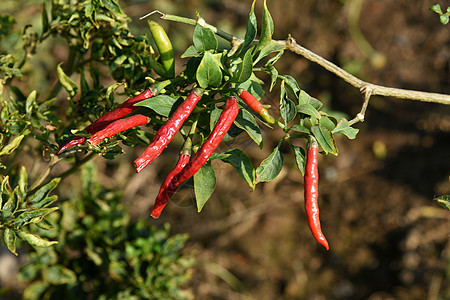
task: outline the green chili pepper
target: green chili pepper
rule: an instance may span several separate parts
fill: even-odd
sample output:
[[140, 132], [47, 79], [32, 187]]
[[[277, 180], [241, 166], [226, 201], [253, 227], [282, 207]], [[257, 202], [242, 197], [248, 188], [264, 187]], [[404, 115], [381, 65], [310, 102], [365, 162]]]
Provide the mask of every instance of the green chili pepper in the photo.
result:
[[171, 78], [175, 76], [174, 65], [175, 65], [173, 48], [171, 43], [166, 33], [162, 27], [157, 23], [153, 21], [148, 21], [148, 25], [151, 33], [159, 52], [162, 65], [166, 73], [167, 77]]

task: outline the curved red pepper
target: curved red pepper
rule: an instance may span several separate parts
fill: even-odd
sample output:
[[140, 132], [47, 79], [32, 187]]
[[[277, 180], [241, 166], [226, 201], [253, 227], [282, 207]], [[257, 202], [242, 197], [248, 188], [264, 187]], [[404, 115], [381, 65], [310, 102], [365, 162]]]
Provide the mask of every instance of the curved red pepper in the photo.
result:
[[222, 112], [211, 133], [191, 160], [180, 173], [178, 177], [177, 175], [178, 184], [183, 182], [191, 177], [204, 165], [215, 150], [218, 146], [230, 128], [237, 116], [239, 109], [238, 103], [236, 97], [229, 97], [226, 102], [225, 108]]
[[115, 135], [116, 134], [138, 126], [147, 124], [150, 119], [146, 116], [139, 114], [137, 114], [132, 116], [114, 121], [104, 128], [94, 133], [88, 140], [92, 145], [96, 145], [105, 139]]
[[[133, 105], [141, 101], [155, 96], [158, 92], [156, 89], [150, 88], [136, 96], [128, 98], [127, 100], [112, 111], [108, 112], [103, 115], [93, 123], [86, 127], [84, 130], [85, 131], [92, 134], [105, 128], [111, 123], [116, 120], [125, 116], [134, 110], [138, 108]], [[58, 149], [57, 155], [65, 150], [82, 143], [87, 139], [84, 137], [75, 136]]]
[[140, 107], [134, 105], [139, 102], [146, 99], [151, 98], [157, 95], [157, 89], [150, 88], [136, 96], [128, 99], [112, 111], [108, 112], [103, 115], [96, 121], [89, 126], [96, 126], [93, 124], [97, 124], [101, 127], [94, 131], [104, 128], [113, 121], [123, 117]]
[[329, 251], [329, 245], [327, 240], [322, 232], [321, 227], [319, 216], [318, 195], [318, 182], [319, 178], [318, 169], [318, 148], [317, 141], [312, 137], [307, 150], [305, 171], [304, 180], [304, 192], [305, 208], [308, 224], [311, 231], [315, 239], [321, 244]]
[[156, 159], [170, 142], [179, 130], [194, 108], [200, 99], [203, 92], [199, 89], [195, 89], [183, 102], [175, 111], [166, 122], [155, 134], [150, 144], [138, 158], [134, 162], [136, 172], [139, 172]]
[[177, 186], [172, 181], [173, 178], [178, 175], [188, 162], [190, 158], [190, 154], [180, 154], [179, 159], [174, 169], [170, 171], [163, 183], [161, 187], [158, 195], [155, 201], [155, 203], [152, 209], [151, 214], [153, 218], [158, 218], [166, 205], [171, 196], [176, 192]]

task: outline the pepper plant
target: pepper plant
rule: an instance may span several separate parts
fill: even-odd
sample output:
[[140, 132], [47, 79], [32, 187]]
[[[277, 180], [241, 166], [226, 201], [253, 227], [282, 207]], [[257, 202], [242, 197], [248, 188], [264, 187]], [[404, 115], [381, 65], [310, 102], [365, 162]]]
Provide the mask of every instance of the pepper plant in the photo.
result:
[[[279, 74], [274, 64], [281, 58], [285, 50], [284, 46], [272, 40], [274, 23], [265, 4], [260, 37], [257, 41], [257, 22], [253, 3], [247, 24], [247, 30], [245, 38], [228, 49], [219, 49], [215, 29], [209, 25], [200, 17], [196, 20], [188, 20], [178, 17], [163, 14], [163, 18], [195, 25], [193, 33], [193, 44], [180, 57], [188, 59], [184, 68], [174, 77], [173, 70], [173, 54], [171, 44], [163, 29], [155, 25], [153, 21], [148, 23], [160, 54], [159, 60], [153, 56], [154, 50], [149, 49], [155, 77], [149, 78], [149, 88], [152, 93], [145, 95], [147, 91], [130, 98], [115, 110], [101, 117], [84, 130], [90, 133], [102, 135], [104, 131], [120, 133], [123, 129], [114, 126], [109, 116], [123, 117], [122, 108], [130, 102], [134, 102], [133, 114], [141, 114], [149, 118], [155, 133], [144, 153], [135, 160], [136, 172], [139, 172], [159, 156], [175, 135], [179, 131], [192, 148], [200, 147], [195, 157], [177, 174], [166, 184], [167, 194], [163, 189], [159, 192], [166, 199], [172, 195], [180, 183], [193, 176], [198, 211], [200, 211], [213, 193], [216, 185], [216, 177], [213, 169], [207, 160], [219, 159], [226, 163], [230, 163], [253, 190], [258, 182], [272, 181], [280, 172], [283, 164], [283, 157], [280, 150], [282, 143], [288, 143], [293, 149], [292, 153], [300, 171], [304, 172], [306, 161], [305, 150], [291, 141], [301, 138], [316, 140], [325, 154], [338, 154], [334, 139], [334, 134], [343, 134], [353, 139], [359, 131], [349, 125], [349, 121], [339, 113], [325, 112], [321, 102], [306, 93], [292, 76]], [[284, 130], [284, 137], [273, 150], [271, 154], [255, 169], [250, 158], [241, 149], [234, 149], [221, 153], [212, 154], [222, 139], [231, 140], [241, 134], [245, 134], [261, 148], [263, 143], [260, 126]], [[272, 117], [273, 109], [268, 110], [257, 101], [263, 97], [265, 82], [258, 77], [266, 74], [270, 76], [269, 93], [278, 84], [280, 85], [279, 102], [279, 117], [278, 122]], [[222, 112], [223, 102], [238, 95], [241, 99], [237, 113], [223, 122], [219, 117], [226, 109]], [[79, 146], [83, 149], [107, 155], [111, 144], [121, 139], [119, 135], [119, 139], [95, 142], [95, 148], [92, 142]], [[58, 154], [84, 142], [83, 132], [60, 145]], [[225, 135], [215, 138], [215, 130], [222, 131]], [[163, 206], [156, 204], [158, 212], [151, 215], [158, 216]], [[191, 127], [189, 135], [183, 131], [183, 127]], [[70, 91], [73, 84], [65, 84], [66, 91]], [[210, 142], [210, 136], [214, 138], [214, 142]]]
[[[2, 55], [2, 107], [1, 116], [4, 146], [1, 153], [10, 157], [20, 146], [23, 138], [34, 138], [51, 158], [49, 169], [62, 160], [74, 161], [72, 169], [56, 178], [66, 178], [71, 172], [96, 154], [111, 160], [124, 151], [123, 146], [145, 148], [142, 155], [135, 160], [135, 169], [139, 172], [158, 157], [177, 133], [185, 140], [181, 154], [194, 152], [190, 162], [179, 168], [163, 186], [160, 193], [165, 199], [154, 208], [152, 215], [157, 217], [165, 204], [181, 182], [193, 177], [197, 211], [201, 210], [213, 194], [216, 184], [216, 176], [210, 161], [218, 160], [231, 165], [250, 188], [254, 189], [258, 183], [271, 181], [278, 176], [283, 166], [282, 146], [289, 145], [299, 171], [304, 175], [307, 162], [306, 150], [297, 142], [314, 140], [323, 155], [338, 155], [335, 139], [337, 134], [354, 140], [359, 130], [353, 125], [362, 121], [371, 95], [386, 95], [416, 99], [427, 97], [441, 103], [448, 103], [448, 96], [385, 88], [358, 80], [343, 71], [335, 71], [363, 91], [364, 103], [360, 113], [353, 119], [344, 113], [327, 110], [321, 101], [309, 95], [290, 74], [280, 74], [276, 65], [286, 51], [301, 53], [333, 70], [334, 66], [300, 47], [291, 36], [285, 41], [273, 41], [274, 23], [265, 2], [259, 31], [253, 3], [248, 16], [245, 37], [238, 38], [211, 25], [198, 15], [196, 20], [157, 12], [150, 15], [160, 15], [163, 20], [183, 23], [194, 26], [192, 44], [180, 57], [186, 60], [181, 69], [173, 71], [173, 54], [168, 36], [153, 21], [149, 22], [151, 36], [134, 36], [127, 27], [128, 19], [116, 1], [76, 1], [75, 9], [70, 1], [53, 0], [50, 11], [44, 4], [41, 32], [24, 31], [23, 56]], [[5, 229], [5, 242], [10, 250], [15, 251], [16, 236], [36, 246], [47, 246], [53, 243], [35, 235], [28, 237], [22, 227], [32, 223], [50, 225], [46, 219], [56, 208], [54, 199], [47, 195], [60, 179], [48, 178], [48, 171], [34, 181], [30, 189], [26, 189], [25, 171], [17, 172], [17, 176], [3, 179], [2, 189], [4, 197], [2, 209], [7, 215], [0, 224]], [[69, 49], [68, 60], [56, 66], [57, 83], [48, 95], [32, 91], [23, 92], [11, 82], [21, 75], [21, 67], [43, 42], [55, 35], [64, 39]], [[212, 153], [221, 141], [229, 141], [244, 134], [261, 148], [263, 144], [262, 129], [282, 131], [282, 137], [267, 157], [254, 166], [250, 157], [240, 148]], [[231, 99], [239, 101], [236, 115], [226, 117]], [[67, 102], [59, 108], [54, 105], [61, 89], [65, 90]], [[279, 100], [274, 107], [264, 106], [267, 93]], [[33, 208], [31, 199], [40, 191], [45, 191], [38, 202], [41, 206]], [[217, 35], [229, 41], [230, 47], [220, 49]], [[23, 213], [33, 214], [33, 218], [22, 221], [17, 221]], [[104, 78], [115, 80], [111, 85], [103, 86]], [[4, 28], [10, 28], [13, 20], [6, 18]], [[12, 165], [4, 163], [8, 172], [14, 173]], [[119, 105], [118, 97], [129, 99]], [[222, 130], [224, 134], [215, 139], [217, 132]], [[257, 104], [253, 101], [262, 101], [263, 107]], [[316, 202], [307, 207], [318, 207]], [[308, 200], [317, 201], [316, 190], [314, 198]]]

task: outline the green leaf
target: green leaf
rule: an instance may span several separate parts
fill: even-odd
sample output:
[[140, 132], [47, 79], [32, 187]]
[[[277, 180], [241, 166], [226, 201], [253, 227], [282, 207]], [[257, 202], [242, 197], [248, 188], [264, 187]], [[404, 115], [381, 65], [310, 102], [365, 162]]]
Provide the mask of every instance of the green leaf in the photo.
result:
[[274, 56], [267, 61], [265, 65], [267, 67], [273, 66], [282, 56], [284, 53], [284, 49], [280, 51]]
[[42, 238], [36, 235], [17, 229], [15, 232], [19, 238], [29, 243], [30, 245], [38, 247], [48, 247], [55, 244], [59, 244], [58, 243], [57, 241], [50, 241]]
[[196, 199], [198, 212], [200, 212], [214, 191], [216, 186], [216, 178], [214, 170], [210, 165], [205, 164], [199, 169], [197, 173], [195, 173], [193, 177], [194, 181], [194, 188]]
[[218, 44], [218, 43], [217, 39], [214, 33], [211, 29], [202, 27], [201, 25], [197, 24], [195, 27], [193, 34], [193, 42], [195, 47], [197, 51], [201, 53], [212, 50], [213, 51], [217, 50]]
[[215, 60], [217, 65], [223, 70], [225, 69], [223, 65], [222, 60], [224, 56], [224, 55], [223, 51], [222, 53], [218, 53], [212, 54], [212, 55]]
[[268, 42], [268, 44], [263, 47], [257, 57], [256, 60], [254, 60], [253, 64], [255, 65], [263, 58], [270, 54], [270, 53], [282, 51], [284, 50], [284, 46], [272, 40]]
[[238, 149], [231, 149], [220, 154], [220, 158], [223, 162], [231, 164], [240, 177], [246, 181], [254, 191], [255, 185], [254, 183], [255, 179], [255, 170], [252, 164], [250, 159], [242, 150]]
[[49, 208], [44, 208], [31, 211], [26, 211], [17, 216], [13, 223], [20, 227], [27, 225], [31, 223], [38, 223], [46, 216], [54, 211], [58, 210], [58, 207], [53, 207]]
[[171, 112], [174, 105], [177, 101], [178, 99], [175, 97], [170, 96], [166, 95], [157, 95], [157, 96], [147, 99], [137, 103], [136, 106], [141, 106], [149, 108], [156, 112], [158, 114], [165, 117], [169, 117]]
[[36, 90], [33, 90], [28, 96], [26, 102], [26, 107], [25, 105], [27, 117], [30, 118], [32, 113], [33, 105], [34, 104], [36, 100], [37, 94]]
[[121, 82], [116, 82], [118, 83], [114, 83], [108, 86], [106, 90], [106, 95], [105, 95], [107, 99], [111, 98], [111, 96], [117, 88], [118, 88], [124, 84]]
[[220, 67], [217, 63], [213, 56], [210, 52], [206, 52], [197, 70], [196, 74], [196, 78], [199, 84], [202, 88], [213, 87], [217, 87], [221, 84], [222, 80], [222, 73]]
[[52, 225], [48, 220], [44, 219], [43, 219], [39, 222], [34, 224], [38, 227], [45, 230], [49, 230], [54, 228], [56, 227]]
[[322, 126], [319, 126], [315, 125], [311, 127], [311, 130], [314, 136], [315, 137], [325, 153], [330, 153], [337, 156], [338, 155], [338, 151], [336, 147], [335, 141], [332, 134], [329, 130]]
[[331, 131], [333, 131], [336, 126], [337, 121], [333, 116], [329, 115], [325, 115], [324, 116], [323, 111], [320, 112], [322, 112], [320, 120], [320, 125], [325, 127], [326, 128]]
[[354, 128], [350, 127], [349, 123], [346, 118], [342, 118], [340, 121], [332, 131], [333, 134], [336, 134], [341, 133], [348, 137], [350, 139], [355, 139], [357, 134], [359, 131], [359, 129]]
[[91, 90], [88, 83], [86, 79], [85, 73], [86, 72], [82, 71], [80, 73], [80, 78], [81, 96], [82, 98], [86, 96]]
[[61, 265], [55, 265], [44, 269], [45, 278], [47, 279], [48, 283], [54, 285], [71, 284], [75, 283], [77, 281], [77, 277], [74, 271], [71, 270]]
[[274, 30], [274, 26], [272, 18], [269, 11], [267, 7], [266, 0], [264, 0], [263, 7], [263, 11], [262, 22], [260, 39], [258, 44], [256, 50], [257, 51], [263, 48], [268, 45], [271, 41]]
[[439, 205], [440, 205], [444, 208], [448, 210], [450, 210], [450, 195], [444, 195], [434, 198], [434, 201], [437, 201]]
[[78, 88], [78, 87], [74, 81], [68, 76], [65, 73], [61, 67], [62, 63], [59, 63], [57, 67], [57, 76], [63, 88], [68, 92], [70, 96], [69, 99], [73, 97], [77, 94]]
[[222, 110], [215, 105], [212, 105], [212, 106], [209, 117], [210, 117], [209, 126], [211, 131], [212, 131], [214, 127], [222, 112]]
[[41, 299], [43, 298], [41, 297], [47, 289], [48, 287], [48, 283], [41, 280], [37, 280], [29, 284], [25, 289], [23, 293], [22, 299], [24, 300]]
[[181, 59], [182, 58], [196, 57], [200, 55], [200, 53], [193, 44], [181, 55]]
[[256, 16], [254, 10], [256, 0], [254, 0], [251, 7], [251, 10], [248, 16], [247, 21], [247, 25], [246, 32], [242, 49], [244, 49], [248, 46], [255, 40], [257, 33], [257, 21]]
[[1, 210], [1, 216], [6, 219], [10, 218], [16, 212], [19, 207], [21, 201], [18, 195], [18, 187], [16, 187], [13, 192], [10, 196], [9, 198], [3, 206]]
[[306, 162], [306, 152], [302, 147], [291, 144], [290, 145], [294, 152], [295, 161], [298, 169], [299, 169], [302, 174], [303, 175], [304, 175]]
[[271, 81], [269, 89], [269, 91], [273, 91], [272, 90], [275, 85], [278, 78], [278, 70], [274, 67], [269, 65], [268, 70], [271, 77]]
[[316, 118], [320, 120], [321, 116], [319, 112], [314, 108], [314, 106], [308, 103], [309, 104], [301, 104], [296, 107], [299, 114], [300, 113], [305, 114]]
[[440, 4], [436, 4], [434, 5], [430, 8], [430, 9], [435, 12], [439, 14], [440, 14], [444, 13], [442, 12]]
[[38, 203], [34, 205], [33, 205], [30, 207], [37, 208], [47, 207], [49, 206], [54, 203], [54, 202], [58, 200], [58, 196], [56, 195], [51, 195], [53, 196], [46, 197]]
[[58, 177], [53, 179], [49, 182], [40, 188], [31, 196], [30, 197], [28, 201], [31, 207], [36, 208], [40, 208], [43, 206], [42, 203], [50, 192], [57, 187], [61, 179], [61, 178]]
[[114, 60], [111, 65], [108, 75], [109, 76], [120, 66], [128, 59], [128, 56], [124, 54], [123, 54], [114, 59]]
[[10, 192], [8, 188], [9, 181], [9, 177], [8, 175], [4, 177], [3, 178], [0, 188], [1, 186], [0, 201], [0, 208], [3, 209], [3, 202], [8, 201], [11, 196]]
[[[28, 179], [26, 170], [24, 166], [22, 166], [20, 170], [18, 184], [19, 188], [20, 196], [22, 199], [25, 199], [28, 189]], [[0, 206], [1, 208], [1, 203]]]
[[280, 151], [281, 141], [280, 141], [271, 154], [267, 158], [262, 161], [260, 165], [256, 170], [256, 182], [265, 182], [273, 180], [281, 171], [283, 164], [283, 158]]
[[298, 83], [292, 76], [288, 75], [282, 75], [284, 76], [280, 76], [283, 80], [285, 84], [285, 89], [292, 93], [296, 98], [297, 99], [298, 99], [300, 95], [301, 89]]
[[306, 92], [302, 90], [300, 91], [299, 100], [299, 105], [306, 104], [310, 104], [317, 110], [321, 110], [319, 109], [323, 106], [322, 102], [306, 93]]
[[103, 6], [109, 10], [111, 12], [117, 17], [127, 17], [127, 16], [122, 10], [120, 6], [117, 1], [113, 0], [102, 0]]
[[261, 148], [263, 144], [262, 136], [258, 125], [255, 120], [255, 119], [251, 113], [246, 110], [240, 109], [238, 114], [235, 120], [234, 124], [238, 127], [242, 129], [247, 132], [247, 133], [254, 142]]
[[296, 116], [297, 114], [297, 110], [294, 102], [290, 99], [288, 97], [284, 91], [284, 89], [282, 89], [280, 95], [280, 99], [279, 106], [280, 114], [283, 119], [285, 122], [285, 124], [287, 124], [293, 120]]
[[98, 253], [89, 248], [85, 248], [86, 254], [92, 262], [98, 266], [101, 266], [103, 262], [102, 256]]
[[24, 135], [22, 135], [15, 137], [13, 140], [4, 147], [2, 148], [0, 152], [0, 156], [7, 155], [9, 155], [19, 147], [21, 142], [24, 137]]
[[297, 125], [293, 125], [290, 129], [291, 129], [297, 132], [303, 133], [309, 135], [310, 133], [310, 129], [309, 131], [306, 127], [296, 124]]
[[247, 81], [251, 76], [253, 72], [253, 66], [252, 49], [250, 48], [245, 54], [240, 65], [238, 70], [234, 76], [233, 79], [234, 82], [241, 83]]
[[14, 232], [14, 231], [7, 227], [5, 227], [3, 234], [4, 243], [10, 252], [17, 256], [18, 254], [16, 251], [16, 235]]
[[48, 14], [47, 12], [45, 3], [43, 4], [42, 17], [42, 31], [41, 36], [49, 30], [49, 23]]

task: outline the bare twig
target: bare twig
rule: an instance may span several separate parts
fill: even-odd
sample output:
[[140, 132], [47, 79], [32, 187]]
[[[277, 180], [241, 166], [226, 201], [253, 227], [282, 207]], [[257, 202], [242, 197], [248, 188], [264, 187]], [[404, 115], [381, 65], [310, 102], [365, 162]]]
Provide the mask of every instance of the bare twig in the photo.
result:
[[370, 87], [364, 87], [362, 91], [361, 89], [361, 92], [364, 93], [364, 100], [360, 113], [358, 113], [356, 117], [348, 122], [350, 126], [358, 122], [364, 122], [365, 114], [366, 111], [369, 103], [369, 101], [373, 91], [372, 90]]
[[304, 57], [309, 60], [318, 64], [360, 90], [363, 91], [370, 89], [372, 91], [371, 95], [376, 95], [394, 97], [404, 99], [445, 104], [450, 105], [450, 95], [441, 94], [395, 88], [387, 87], [382, 86], [363, 81], [315, 53], [301, 46], [290, 36], [286, 41], [276, 41], [284, 46], [289, 50]]
[[[302, 56], [308, 60], [316, 63], [358, 89], [365, 94], [365, 99], [362, 110], [358, 116], [364, 117], [364, 113], [368, 103], [370, 96], [375, 95], [427, 102], [437, 103], [450, 105], [450, 95], [395, 88], [378, 85], [364, 81], [351, 74], [329, 61], [317, 54], [303, 47], [296, 42], [294, 38], [290, 37], [286, 40], [274, 40], [288, 50]], [[159, 13], [162, 19], [189, 24], [194, 26], [197, 24], [210, 29], [219, 36], [232, 43], [234, 50], [244, 41], [234, 36], [206, 23], [203, 19], [199, 18], [199, 21], [192, 19], [166, 14], [159, 11], [155, 11], [141, 18], [144, 18], [154, 13]], [[357, 120], [353, 119], [354, 123], [363, 120]], [[367, 91], [371, 91], [369, 95]]]

